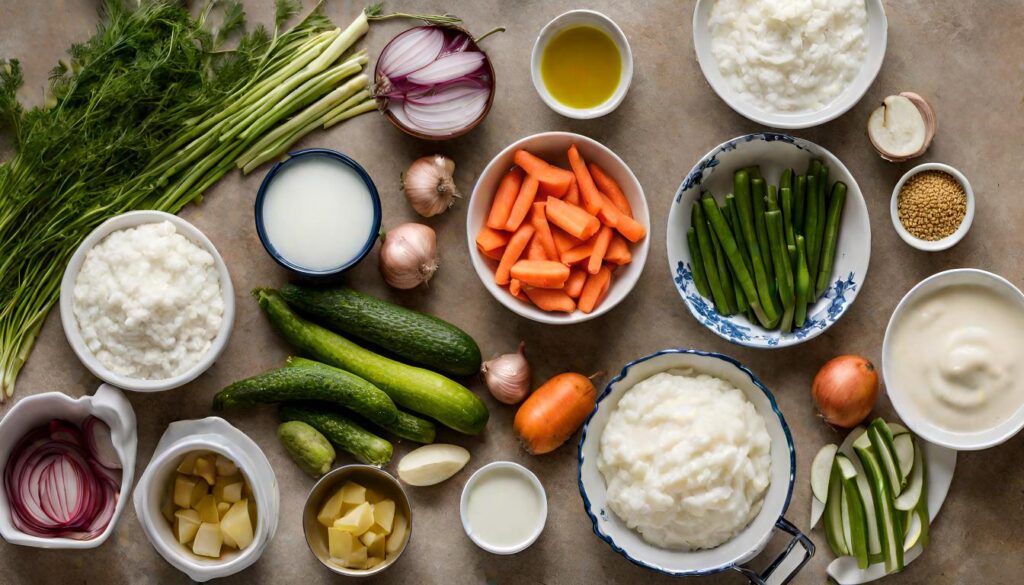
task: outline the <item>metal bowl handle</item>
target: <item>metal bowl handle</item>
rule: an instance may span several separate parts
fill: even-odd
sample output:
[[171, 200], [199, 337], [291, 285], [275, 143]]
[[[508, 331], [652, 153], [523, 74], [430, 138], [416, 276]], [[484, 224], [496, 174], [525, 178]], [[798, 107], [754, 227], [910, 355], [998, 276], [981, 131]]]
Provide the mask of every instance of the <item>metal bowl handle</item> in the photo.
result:
[[[785, 532], [791, 536], [786, 548], [775, 558], [769, 566], [759, 573], [743, 566], [736, 565], [733, 569], [745, 575], [752, 585], [787, 585], [815, 554], [815, 546], [812, 541], [795, 526], [784, 518], [780, 517], [776, 524], [775, 528]], [[797, 564], [790, 560], [797, 548], [798, 544], [802, 550], [802, 558], [798, 558]], [[786, 569], [780, 573], [775, 571], [786, 564]]]

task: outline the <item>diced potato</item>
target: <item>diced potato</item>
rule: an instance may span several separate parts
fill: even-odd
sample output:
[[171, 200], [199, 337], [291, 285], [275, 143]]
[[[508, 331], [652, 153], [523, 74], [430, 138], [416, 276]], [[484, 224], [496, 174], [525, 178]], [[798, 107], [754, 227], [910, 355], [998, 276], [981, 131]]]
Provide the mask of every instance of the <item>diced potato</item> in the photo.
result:
[[368, 559], [367, 548], [357, 541], [350, 554], [343, 562], [344, 566], [351, 568], [361, 569], [365, 568]]
[[218, 476], [213, 488], [213, 492], [218, 501], [223, 501], [224, 499], [223, 493], [226, 486], [236, 483], [244, 481], [240, 473], [230, 476]]
[[213, 459], [210, 457], [200, 457], [196, 459], [194, 467], [193, 474], [202, 477], [208, 484], [213, 485], [216, 480], [216, 470]]
[[219, 501], [217, 504], [217, 508], [219, 519], [223, 519], [224, 514], [231, 508], [231, 502]]
[[192, 476], [194, 468], [194, 464], [197, 459], [202, 453], [198, 451], [194, 451], [185, 455], [176, 470], [181, 473]]
[[200, 527], [201, 522], [199, 513], [191, 509], [179, 510], [174, 513], [175, 525], [175, 536], [180, 544], [186, 544], [194, 539]]
[[343, 502], [349, 504], [361, 504], [366, 501], [366, 488], [352, 481], [348, 481], [341, 488]]
[[355, 537], [349, 532], [333, 527], [328, 528], [328, 537], [329, 551], [332, 558], [343, 564], [351, 555], [357, 543]]
[[385, 560], [381, 557], [376, 557], [372, 556], [367, 559], [365, 566], [366, 569], [371, 569]]
[[333, 526], [353, 533], [357, 536], [361, 535], [369, 529], [373, 524], [373, 518], [372, 505], [366, 502], [364, 502], [334, 522]]
[[215, 464], [216, 472], [218, 476], [232, 476], [238, 473], [239, 469], [231, 460], [219, 454], [216, 455]]
[[324, 503], [318, 515], [318, 521], [323, 525], [329, 527], [333, 526], [335, 520], [341, 517], [343, 503], [341, 490], [338, 490]]
[[203, 523], [218, 523], [220, 520], [216, 500], [212, 494], [208, 494], [202, 498], [194, 508], [199, 514]]
[[[247, 496], [248, 508], [248, 512], [251, 524], [253, 527], [257, 526], [257, 511], [255, 501], [250, 491]], [[246, 487], [248, 488], [248, 483], [245, 483]]]
[[[371, 543], [364, 543], [367, 547], [367, 553], [369, 557], [374, 557], [383, 558], [386, 553], [385, 549], [386, 545], [386, 536], [376, 534]], [[363, 536], [374, 533], [371, 532], [366, 532]]]
[[192, 504], [193, 491], [197, 484], [194, 479], [183, 475], [177, 475], [174, 481], [173, 501], [174, 505], [180, 508], [190, 508]]
[[395, 514], [391, 533], [387, 539], [385, 548], [388, 554], [396, 553], [402, 546], [407, 536], [408, 525], [405, 516], [399, 512]]
[[238, 549], [238, 546], [230, 536], [230, 535], [222, 530], [221, 531], [223, 539], [223, 545], [230, 548]]
[[364, 533], [358, 537], [359, 541], [369, 548], [376, 540], [384, 538], [382, 537], [384, 536], [369, 530]]
[[190, 500], [190, 506], [186, 507], [195, 507], [202, 498], [209, 494], [209, 485], [202, 477], [194, 477], [192, 478], [195, 482]]
[[217, 523], [210, 523], [204, 522], [200, 526], [193, 542], [193, 552], [198, 555], [216, 558], [220, 557], [221, 548], [223, 540], [221, 530]]
[[175, 520], [174, 490], [176, 481], [170, 481], [172, 482], [167, 482], [165, 490], [161, 500], [161, 514], [168, 522], [173, 524]]
[[242, 500], [243, 482], [237, 482], [225, 486], [222, 493], [222, 500], [226, 502], [234, 503]]
[[386, 499], [379, 502], [373, 506], [374, 524], [382, 529], [386, 534], [390, 534], [392, 530], [393, 521], [395, 514], [395, 501]]
[[239, 549], [243, 549], [249, 546], [253, 539], [253, 526], [248, 513], [248, 500], [243, 500], [233, 504], [231, 508], [224, 516], [220, 523], [220, 527], [223, 532], [230, 535], [231, 540], [234, 541]]
[[367, 488], [365, 496], [366, 501], [372, 504], [375, 504], [387, 498], [386, 497], [373, 489]]

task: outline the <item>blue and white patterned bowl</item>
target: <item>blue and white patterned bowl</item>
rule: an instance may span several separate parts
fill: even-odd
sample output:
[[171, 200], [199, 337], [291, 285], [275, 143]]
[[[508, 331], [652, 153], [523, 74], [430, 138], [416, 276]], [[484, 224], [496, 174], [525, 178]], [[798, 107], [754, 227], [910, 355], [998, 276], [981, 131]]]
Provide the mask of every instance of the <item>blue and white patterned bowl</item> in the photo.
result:
[[[871, 251], [871, 233], [867, 207], [857, 182], [842, 162], [826, 149], [809, 141], [783, 134], [765, 132], [743, 136], [727, 141], [716, 147], [698, 162], [683, 181], [671, 203], [666, 236], [670, 272], [677, 289], [693, 316], [714, 333], [736, 344], [758, 348], [774, 348], [796, 345], [819, 335], [839, 319], [852, 304], [866, 277]], [[732, 178], [734, 170], [757, 164], [768, 181], [776, 184], [784, 168], [793, 168], [798, 172], [804, 172], [811, 158], [820, 158], [830, 169], [830, 181], [842, 180], [848, 187], [831, 282], [824, 295], [813, 305], [808, 307], [808, 319], [802, 327], [785, 334], [778, 330], [767, 330], [740, 314], [725, 318], [716, 311], [711, 300], [701, 296], [694, 285], [691, 260], [686, 233], [691, 224], [691, 206], [704, 190], [710, 190], [721, 203], [732, 188]]]
[[[578, 482], [585, 509], [592, 522], [594, 533], [631, 562], [648, 569], [673, 576], [699, 576], [732, 570], [742, 573], [752, 583], [787, 583], [815, 552], [813, 543], [783, 517], [791, 500], [796, 470], [796, 452], [789, 428], [772, 394], [751, 371], [731, 357], [720, 354], [687, 349], [667, 349], [630, 362], [606, 387], [598, 399], [596, 407], [584, 425], [578, 451]], [[770, 482], [760, 511], [750, 524], [731, 540], [713, 549], [690, 551], [664, 549], [650, 544], [618, 518], [608, 506], [606, 484], [597, 466], [601, 436], [610, 416], [625, 393], [636, 384], [658, 373], [677, 369], [688, 369], [725, 380], [743, 392], [763, 418], [771, 440], [770, 455], [771, 463]], [[789, 544], [774, 562], [759, 573], [743, 566], [765, 548], [776, 529], [789, 535]]]

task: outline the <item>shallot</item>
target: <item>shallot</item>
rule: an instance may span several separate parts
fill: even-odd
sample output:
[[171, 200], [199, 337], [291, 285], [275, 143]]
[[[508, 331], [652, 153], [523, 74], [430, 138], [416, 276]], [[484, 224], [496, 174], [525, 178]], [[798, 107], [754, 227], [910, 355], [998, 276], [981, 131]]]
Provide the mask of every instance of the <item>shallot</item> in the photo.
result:
[[393, 228], [384, 237], [384, 242], [380, 251], [379, 264], [380, 271], [385, 280], [390, 286], [400, 289], [410, 289], [428, 282], [438, 267], [436, 248], [436, 235], [433, 229], [422, 224], [406, 223]]
[[442, 213], [451, 207], [454, 203], [455, 198], [461, 197], [453, 178], [455, 163], [449, 158], [439, 155], [435, 155], [420, 158], [413, 162], [402, 178], [402, 188], [405, 192], [407, 198], [414, 210], [422, 216], [429, 217]]
[[525, 398], [530, 389], [530, 369], [524, 353], [525, 343], [521, 342], [517, 352], [498, 356], [482, 364], [481, 370], [488, 388], [496, 400], [505, 404], [516, 404]]

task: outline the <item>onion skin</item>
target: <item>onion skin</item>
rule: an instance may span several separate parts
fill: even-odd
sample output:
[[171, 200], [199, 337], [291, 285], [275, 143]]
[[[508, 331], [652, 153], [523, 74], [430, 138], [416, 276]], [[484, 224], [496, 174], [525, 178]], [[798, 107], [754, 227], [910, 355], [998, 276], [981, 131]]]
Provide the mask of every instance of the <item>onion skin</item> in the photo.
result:
[[879, 379], [877, 370], [871, 362], [863, 357], [852, 355], [844, 355], [833, 358], [818, 371], [813, 381], [811, 391], [815, 404], [827, 423], [834, 426], [844, 428], [853, 428], [867, 418], [875, 404], [879, 387]]

